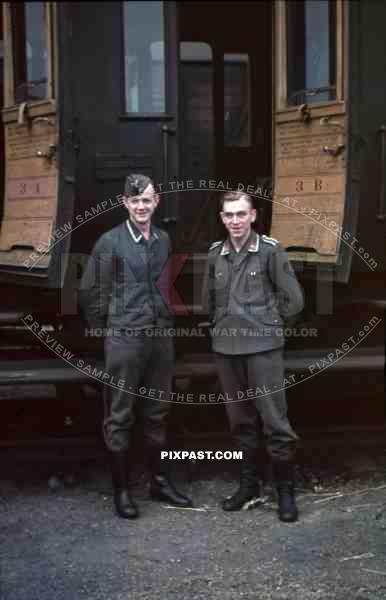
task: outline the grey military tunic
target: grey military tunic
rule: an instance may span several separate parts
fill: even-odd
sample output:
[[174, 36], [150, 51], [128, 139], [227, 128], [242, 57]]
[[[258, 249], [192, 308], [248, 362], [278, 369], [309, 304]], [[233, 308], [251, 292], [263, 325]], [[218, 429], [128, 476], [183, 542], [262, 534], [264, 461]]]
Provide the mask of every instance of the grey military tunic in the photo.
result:
[[167, 233], [152, 225], [150, 238], [147, 242], [131, 220], [127, 220], [102, 235], [96, 242], [81, 281], [80, 290], [80, 302], [91, 327], [118, 330], [143, 329], [149, 327], [169, 327], [173, 325], [174, 319], [168, 307], [170, 289], [168, 277], [161, 277], [170, 256], [170, 240]]
[[261, 416], [268, 452], [274, 460], [292, 461], [298, 439], [288, 420], [284, 384], [284, 368], [282, 350], [284, 344], [283, 327], [286, 318], [296, 314], [303, 308], [303, 293], [283, 248], [277, 240], [251, 231], [250, 238], [239, 253], [234, 250], [229, 240], [214, 243], [209, 250], [208, 261], [208, 311], [211, 324], [212, 345], [222, 387], [227, 395], [226, 409], [232, 435], [242, 452], [256, 451], [257, 413]]
[[[162, 391], [162, 399], [168, 400], [171, 392], [174, 363], [174, 350], [173, 339], [167, 335], [151, 335], [157, 327], [162, 331], [172, 325], [174, 318], [169, 310], [170, 302], [169, 294], [170, 289], [168, 276], [161, 277], [169, 258], [170, 241], [167, 233], [152, 225], [150, 239], [146, 240], [133, 223], [128, 220], [100, 236], [95, 245], [81, 283], [81, 301], [90, 326], [94, 328], [106, 327], [107, 332], [104, 344], [105, 354], [105, 373], [109, 376], [103, 388], [105, 411], [103, 429], [106, 445], [112, 451], [120, 451], [130, 447], [130, 434], [134, 421], [134, 404], [142, 412], [144, 437], [148, 446], [160, 448], [164, 446], [166, 438], [166, 420], [171, 404], [159, 401]], [[156, 398], [144, 396], [138, 393], [140, 385], [156, 391]], [[116, 384], [123, 381], [122, 387]]]
[[229, 239], [212, 244], [209, 250], [208, 260], [209, 274], [208, 290], [209, 296], [209, 318], [211, 322], [212, 349], [217, 353], [233, 355], [258, 353], [282, 347], [284, 343], [283, 328], [285, 318], [299, 313], [303, 307], [303, 294], [287, 255], [280, 243], [273, 238], [258, 234], [252, 230], [249, 240], [238, 254], [233, 248]]

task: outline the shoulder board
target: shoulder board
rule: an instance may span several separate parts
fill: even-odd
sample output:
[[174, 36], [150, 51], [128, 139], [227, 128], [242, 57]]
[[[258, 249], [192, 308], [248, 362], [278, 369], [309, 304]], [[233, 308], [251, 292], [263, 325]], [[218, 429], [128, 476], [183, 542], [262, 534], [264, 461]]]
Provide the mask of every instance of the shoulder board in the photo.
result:
[[210, 251], [220, 246], [223, 242], [224, 241], [217, 241], [213, 243], [212, 243], [209, 248], [209, 252]]
[[261, 237], [262, 237], [263, 241], [267, 243], [272, 245], [276, 245], [279, 244], [279, 241], [274, 238], [267, 236], [263, 234]]

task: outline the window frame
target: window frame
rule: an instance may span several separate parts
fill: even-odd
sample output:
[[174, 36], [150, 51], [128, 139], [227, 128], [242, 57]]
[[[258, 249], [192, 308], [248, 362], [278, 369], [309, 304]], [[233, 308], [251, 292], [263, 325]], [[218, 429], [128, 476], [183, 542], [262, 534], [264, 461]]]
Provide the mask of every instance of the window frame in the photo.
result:
[[24, 102], [38, 110], [40, 106], [44, 106], [55, 103], [57, 79], [56, 74], [55, 35], [56, 9], [55, 2], [44, 2], [46, 10], [47, 17], [45, 25], [45, 31], [47, 46], [47, 92], [45, 98], [37, 99], [29, 99], [16, 103], [15, 92], [14, 49], [14, 41], [12, 15], [12, 2], [4, 2], [3, 7], [4, 36], [7, 40], [4, 50], [4, 109], [10, 108], [18, 106]]
[[[288, 5], [286, 0], [276, 0], [274, 24], [275, 32], [274, 38], [275, 42], [275, 60], [274, 64], [275, 72], [274, 82], [276, 91], [275, 95], [276, 113], [284, 113], [288, 115], [297, 115], [299, 110], [299, 105], [288, 105], [287, 75], [287, 13]], [[343, 59], [344, 29], [343, 31], [344, 15], [344, 4], [343, 0], [336, 0], [336, 38], [335, 43], [336, 77], [336, 98], [328, 101], [313, 102], [308, 105], [313, 112], [320, 110], [321, 113], [325, 114], [329, 112], [329, 108], [335, 113], [341, 106], [341, 111], [344, 112], [345, 86], [344, 78]]]
[[122, 66], [122, 84], [121, 103], [122, 109], [119, 116], [120, 120], [163, 120], [167, 121], [173, 119], [169, 107], [170, 102], [169, 97], [169, 54], [168, 50], [169, 44], [168, 19], [168, 8], [166, 0], [160, 0], [162, 3], [164, 43], [164, 112], [131, 112], [127, 111], [127, 107], [126, 86], [127, 82], [126, 75], [127, 75], [125, 62], [127, 37], [126, 25], [128, 5], [127, 1], [123, 0], [121, 4], [122, 42], [121, 62]]

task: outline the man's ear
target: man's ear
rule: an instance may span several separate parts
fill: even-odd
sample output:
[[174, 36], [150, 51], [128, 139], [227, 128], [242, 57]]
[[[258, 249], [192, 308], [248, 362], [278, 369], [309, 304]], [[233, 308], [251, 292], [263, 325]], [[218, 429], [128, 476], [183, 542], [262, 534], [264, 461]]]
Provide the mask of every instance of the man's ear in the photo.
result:
[[256, 222], [257, 217], [257, 213], [256, 209], [252, 209], [252, 222]]
[[158, 194], [155, 194], [154, 199], [155, 205], [157, 206], [159, 204], [160, 198]]

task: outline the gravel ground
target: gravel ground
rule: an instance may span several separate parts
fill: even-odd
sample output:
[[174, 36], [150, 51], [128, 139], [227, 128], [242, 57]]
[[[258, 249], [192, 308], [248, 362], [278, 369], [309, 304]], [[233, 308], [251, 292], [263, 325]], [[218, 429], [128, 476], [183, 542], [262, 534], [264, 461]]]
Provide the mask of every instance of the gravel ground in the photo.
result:
[[[232, 600], [241, 598], [247, 600], [380, 600], [386, 597], [386, 446], [373, 449], [372, 454], [346, 455], [338, 466], [323, 462], [308, 464], [304, 454], [297, 472], [297, 491], [300, 519], [295, 525], [278, 522], [270, 485], [265, 486], [265, 502], [256, 509], [232, 514], [224, 513], [219, 506], [219, 500], [233, 491], [235, 486], [235, 473], [229, 466], [216, 461], [216, 466], [203, 462], [188, 469], [188, 478], [180, 465], [175, 475], [180, 488], [192, 495], [196, 510], [177, 509], [149, 500], [145, 475], [138, 478], [133, 491], [141, 510], [141, 519], [127, 522], [113, 514], [109, 474], [105, 464], [93, 463], [80, 466], [75, 481], [68, 480], [53, 491], [34, 463], [10, 470], [9, 454], [2, 468], [0, 495], [1, 528], [1, 600]], [[50, 479], [51, 488], [60, 482]]]

